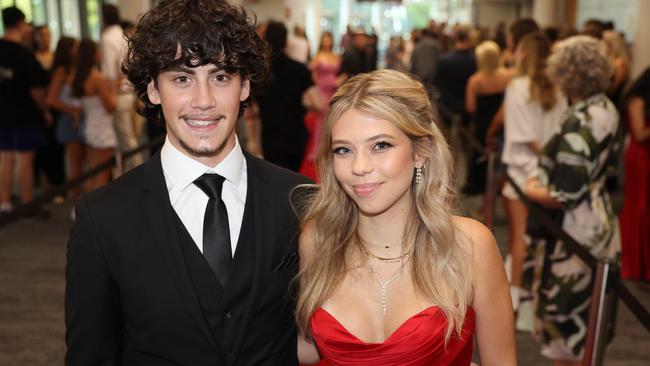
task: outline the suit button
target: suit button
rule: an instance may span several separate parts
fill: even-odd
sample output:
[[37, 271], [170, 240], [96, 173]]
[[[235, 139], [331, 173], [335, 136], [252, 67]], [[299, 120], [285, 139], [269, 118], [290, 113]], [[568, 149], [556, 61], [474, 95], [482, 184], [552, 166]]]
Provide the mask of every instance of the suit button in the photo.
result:
[[227, 312], [226, 312], [223, 318], [225, 320], [227, 320], [231, 318], [232, 316], [232, 315], [230, 311], [229, 311]]
[[224, 354], [226, 358], [229, 358], [231, 353], [230, 349], [228, 348], [227, 348], [224, 350]]

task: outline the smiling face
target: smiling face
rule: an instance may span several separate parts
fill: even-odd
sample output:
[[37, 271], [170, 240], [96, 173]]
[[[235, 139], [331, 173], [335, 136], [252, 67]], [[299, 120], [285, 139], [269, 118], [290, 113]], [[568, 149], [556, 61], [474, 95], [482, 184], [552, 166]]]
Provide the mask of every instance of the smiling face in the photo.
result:
[[240, 103], [248, 98], [250, 87], [249, 80], [242, 80], [238, 74], [230, 74], [212, 64], [190, 68], [183, 66], [160, 73], [157, 78], [156, 83], [150, 82], [147, 89], [148, 98], [154, 104], [161, 104], [169, 140], [175, 148], [205, 165], [215, 166], [226, 157], [235, 144], [235, 126], [238, 116]]
[[412, 199], [411, 187], [414, 167], [423, 165], [423, 160], [414, 154], [411, 140], [392, 123], [368, 115], [355, 109], [351, 109], [342, 114], [332, 127], [332, 146], [334, 175], [344, 190], [356, 204], [362, 216], [375, 216], [390, 213], [399, 215], [408, 213]]

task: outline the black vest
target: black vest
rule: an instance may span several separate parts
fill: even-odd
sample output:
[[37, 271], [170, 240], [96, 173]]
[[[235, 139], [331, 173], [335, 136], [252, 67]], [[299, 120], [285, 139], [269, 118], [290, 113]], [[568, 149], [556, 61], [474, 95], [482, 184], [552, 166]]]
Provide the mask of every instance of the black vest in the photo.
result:
[[245, 206], [241, 229], [227, 283], [222, 287], [207, 262], [178, 216], [174, 213], [175, 222], [178, 227], [179, 238], [188, 273], [198, 298], [206, 320], [212, 332], [213, 338], [220, 347], [224, 359], [229, 363], [233, 358], [231, 351], [234, 345], [238, 325], [242, 322], [250, 297], [254, 264], [254, 224], [253, 206], [249, 191]]

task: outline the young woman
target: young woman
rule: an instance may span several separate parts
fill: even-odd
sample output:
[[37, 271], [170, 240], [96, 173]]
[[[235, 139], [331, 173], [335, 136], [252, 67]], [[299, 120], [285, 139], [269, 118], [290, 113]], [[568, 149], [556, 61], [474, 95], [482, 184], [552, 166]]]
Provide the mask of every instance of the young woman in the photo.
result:
[[33, 35], [33, 40], [34, 54], [36, 58], [41, 65], [45, 70], [49, 71], [53, 70], [53, 64], [55, 56], [50, 48], [51, 38], [52, 40], [50, 29], [46, 26], [38, 26], [34, 28]]
[[406, 74], [390, 69], [355, 76], [340, 88], [331, 101], [318, 154], [320, 190], [307, 202], [300, 243], [301, 270], [298, 277], [300, 288], [297, 304], [297, 320], [303, 335], [299, 340], [299, 359], [304, 363], [322, 362], [335, 365], [470, 365], [475, 333], [482, 365], [515, 365], [513, 318], [507, 282], [501, 258], [491, 233], [477, 221], [453, 215], [454, 197], [451, 186], [452, 159], [448, 145], [433, 120], [433, 112], [425, 87]]
[[[60, 38], [57, 44], [52, 69], [52, 77], [48, 92], [47, 100], [49, 107], [58, 112], [55, 123], [57, 141], [65, 146], [66, 167], [68, 181], [78, 177], [82, 174], [84, 149], [80, 132], [81, 102], [79, 98], [72, 95], [72, 83], [75, 73], [75, 61], [77, 53], [78, 43], [74, 38], [64, 36]], [[80, 192], [79, 187], [71, 190], [70, 198], [76, 200]]]
[[625, 193], [623, 205], [620, 216], [622, 251], [621, 256], [621, 276], [627, 278], [650, 283], [650, 228], [650, 185], [650, 67], [634, 82], [627, 95], [626, 102], [628, 129], [630, 136], [630, 141], [625, 154]]
[[[538, 31], [527, 35], [519, 42], [515, 52], [515, 76], [506, 89], [504, 100], [504, 145], [502, 160], [507, 166], [507, 174], [513, 178], [518, 186], [523, 188], [526, 182], [535, 172], [541, 148], [551, 136], [559, 124], [567, 105], [565, 98], [560, 94], [545, 72], [546, 60], [550, 52], [550, 42], [543, 33]], [[522, 273], [525, 248], [524, 238], [526, 231], [527, 209], [511, 185], [507, 182], [502, 191], [509, 223], [508, 250], [511, 259], [510, 274], [513, 305], [517, 310], [520, 298], [529, 298], [528, 294], [522, 291]]]
[[[504, 92], [512, 76], [512, 72], [502, 66], [499, 47], [494, 41], [484, 41], [476, 47], [475, 52], [477, 66], [478, 70], [469, 78], [466, 88], [465, 108], [468, 113], [473, 115], [475, 126], [474, 135], [479, 142], [483, 143], [486, 139], [487, 131], [493, 118], [502, 104]], [[486, 184], [487, 162], [478, 162], [481, 153], [475, 151], [470, 159], [467, 183], [464, 189], [465, 193], [474, 194], [484, 193]]]
[[324, 118], [330, 98], [331, 98], [340, 82], [337, 77], [341, 62], [340, 56], [333, 52], [333, 35], [329, 32], [324, 32], [321, 37], [319, 50], [311, 62], [310, 67], [313, 81], [316, 85], [311, 88], [317, 88], [317, 92], [313, 94], [309, 97], [321, 99], [312, 103], [321, 107], [315, 108], [305, 116], [305, 121], [309, 136], [305, 153], [299, 172], [309, 177], [314, 180], [318, 179], [315, 166], [315, 159], [322, 128]]
[[[111, 84], [101, 73], [97, 67], [99, 60], [99, 54], [96, 43], [89, 39], [84, 39], [80, 42], [72, 87], [74, 96], [81, 98], [85, 121], [85, 125], [82, 133], [87, 149], [88, 168], [92, 169], [109, 159], [113, 154], [117, 142], [113, 124], [113, 112], [116, 106], [116, 85]], [[97, 188], [109, 182], [111, 175], [111, 169], [106, 169], [91, 179], [88, 185], [88, 191]]]

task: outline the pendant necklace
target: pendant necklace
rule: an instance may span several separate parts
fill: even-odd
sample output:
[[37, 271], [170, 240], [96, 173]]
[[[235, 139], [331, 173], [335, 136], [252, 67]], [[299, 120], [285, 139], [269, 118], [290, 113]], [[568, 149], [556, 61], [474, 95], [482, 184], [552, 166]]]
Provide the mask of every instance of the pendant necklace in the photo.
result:
[[404, 264], [408, 261], [408, 257], [404, 260], [392, 277], [385, 281], [382, 280], [372, 265], [371, 265], [369, 256], [364, 249], [362, 245], [359, 245], [361, 251], [368, 261], [368, 266], [371, 272], [377, 279], [380, 285], [381, 292], [380, 299], [384, 317], [387, 311], [387, 289], [390, 284], [401, 274]]

